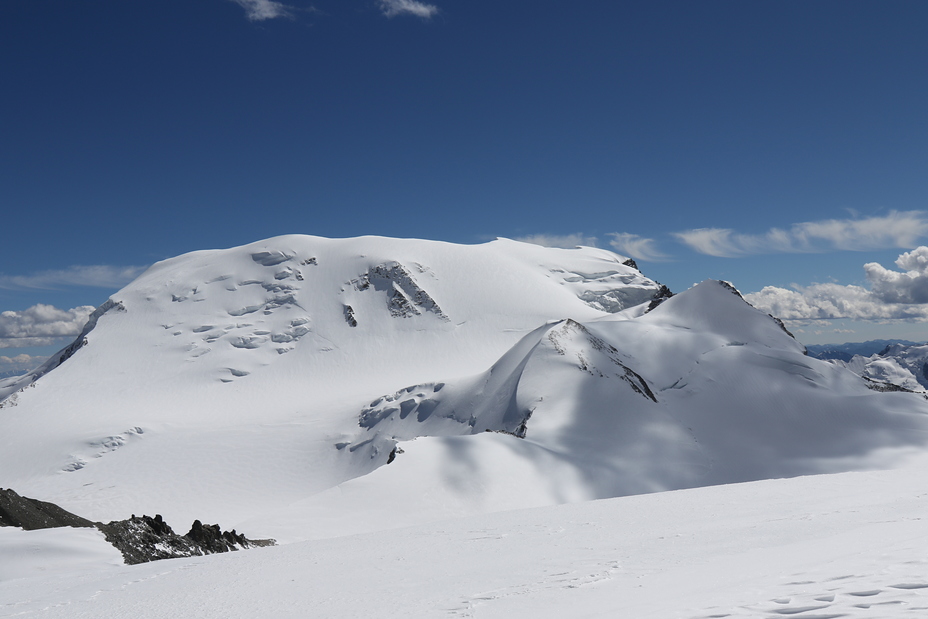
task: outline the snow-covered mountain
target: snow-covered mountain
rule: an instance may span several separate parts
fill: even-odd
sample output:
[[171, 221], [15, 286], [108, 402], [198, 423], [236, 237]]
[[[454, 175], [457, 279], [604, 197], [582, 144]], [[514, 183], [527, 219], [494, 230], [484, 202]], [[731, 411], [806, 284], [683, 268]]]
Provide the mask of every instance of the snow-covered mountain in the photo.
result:
[[918, 345], [918, 342], [895, 339], [881, 339], [862, 342], [853, 342], [838, 344], [830, 344], [808, 345], [807, 349], [810, 356], [821, 359], [839, 359], [848, 362], [853, 356], [857, 355], [868, 357], [883, 350], [888, 346], [895, 344]]
[[0, 422], [0, 434], [7, 443], [0, 452], [0, 485], [56, 502], [88, 518], [104, 520], [138, 511], [161, 512], [169, 519], [233, 522], [289, 503], [370, 471], [386, 461], [357, 458], [333, 447], [358, 432], [358, 410], [379, 395], [406, 384], [467, 376], [483, 370], [539, 325], [566, 317], [585, 321], [649, 303], [662, 289], [611, 252], [596, 249], [562, 250], [503, 240], [475, 246], [370, 237], [338, 240], [288, 235], [230, 250], [197, 252], [158, 263], [100, 307], [77, 340], [35, 373], [7, 383]]
[[474, 246], [372, 237], [337, 240], [287, 235], [229, 250], [195, 252], [157, 264], [98, 308], [78, 340], [34, 373], [6, 383], [0, 418], [0, 485], [51, 502], [92, 520], [124, 519], [131, 513], [160, 513], [178, 523], [198, 518], [285, 541], [384, 529], [453, 516], [741, 481], [894, 465], [923, 448], [928, 436], [928, 400], [911, 393], [882, 393], [844, 368], [811, 358], [779, 321], [753, 308], [727, 283], [708, 281], [673, 297], [622, 257], [597, 248], [553, 249], [505, 240]]
[[[916, 465], [928, 445], [928, 401], [922, 394], [894, 391], [830, 362], [812, 358], [778, 320], [751, 307], [731, 284], [709, 280], [674, 296], [625, 258], [597, 248], [551, 249], [502, 239], [476, 246], [371, 237], [349, 239], [285, 236], [227, 250], [196, 252], [157, 264], [98, 308], [77, 340], [31, 374], [0, 382], [0, 485], [101, 522], [155, 512], [180, 525], [198, 518], [285, 543], [327, 538], [329, 545], [294, 544], [274, 555], [301, 567], [309, 555], [346, 556], [346, 566], [371, 550], [379, 563], [441, 530], [491, 532], [516, 520], [553, 536], [567, 513], [571, 540], [591, 544], [584, 523], [590, 518], [624, 518], [629, 526], [616, 548], [668, 526], [698, 537], [715, 521], [723, 537], [738, 529], [743, 549], [761, 542], [750, 531], [757, 515], [728, 510], [687, 524], [660, 507], [691, 513], [706, 502], [759, 501], [765, 524], [841, 511], [875, 493], [835, 493], [812, 512], [780, 509], [780, 497], [829, 487], [826, 482], [779, 482], [732, 491], [703, 488], [745, 481]], [[99, 534], [85, 530], [13, 533], [0, 528], [0, 549], [16, 561], [1, 566], [0, 581], [34, 569], [28, 612], [56, 614], [70, 597], [96, 599], [100, 587], [123, 590], [138, 572], [106, 572], [107, 585], [82, 572], [121, 563]], [[686, 488], [701, 488], [700, 492], [566, 511], [499, 512]], [[216, 584], [255, 559], [212, 559], [208, 566], [232, 566], [197, 579], [198, 587], [222, 592], [235, 584]], [[521, 582], [524, 566], [487, 572], [518, 590], [547, 591]], [[577, 587], [610, 580], [624, 568], [613, 562], [603, 578], [572, 578]], [[513, 551], [518, 558], [549, 538], [531, 535]], [[564, 553], [571, 565], [587, 565], [586, 545]], [[455, 614], [471, 615], [488, 597], [475, 594]], [[713, 544], [696, 544], [673, 560], [691, 561]], [[247, 616], [248, 611], [218, 605], [209, 616]], [[111, 596], [95, 617], [115, 612], [121, 602]], [[898, 502], [887, 494], [864, 518]], [[330, 616], [356, 616], [349, 606], [332, 606]], [[805, 606], [775, 600], [785, 612], [802, 613]], [[790, 539], [820, 538], [787, 526]], [[901, 487], [913, 478], [896, 474], [888, 483]], [[462, 533], [447, 543], [448, 549], [473, 537]], [[151, 594], [168, 601], [167, 590], [155, 587]], [[845, 522], [849, 536], [864, 521]], [[649, 562], [636, 577], [655, 574]], [[779, 545], [762, 559], [778, 560]], [[434, 617], [433, 607], [411, 614]], [[409, 616], [402, 603], [393, 616]]]
[[870, 380], [895, 385], [911, 391], [924, 392], [928, 389], [928, 344], [914, 344], [894, 343], [886, 346], [880, 351], [869, 356], [853, 355], [849, 360], [831, 359], [832, 363], [848, 369], [856, 374]]

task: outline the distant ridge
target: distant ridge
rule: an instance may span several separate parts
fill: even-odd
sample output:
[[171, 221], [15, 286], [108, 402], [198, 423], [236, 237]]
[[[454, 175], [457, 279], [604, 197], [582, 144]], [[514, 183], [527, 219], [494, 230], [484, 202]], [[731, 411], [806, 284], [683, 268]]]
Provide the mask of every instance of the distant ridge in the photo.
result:
[[810, 356], [821, 359], [838, 359], [849, 362], [854, 355], [869, 356], [884, 350], [888, 346], [894, 344], [919, 345], [919, 342], [897, 339], [878, 339], [864, 342], [833, 344], [807, 345]]

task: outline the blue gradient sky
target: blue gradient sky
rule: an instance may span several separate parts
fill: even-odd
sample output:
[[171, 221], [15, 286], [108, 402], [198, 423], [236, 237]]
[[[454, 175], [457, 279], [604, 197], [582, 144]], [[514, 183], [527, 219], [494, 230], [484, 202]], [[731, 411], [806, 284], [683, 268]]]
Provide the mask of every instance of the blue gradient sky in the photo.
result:
[[[899, 254], [928, 243], [928, 2], [613, 2], [413, 0], [199, 0], [34, 0], [0, 3], [0, 210], [0, 310], [18, 312], [42, 302], [62, 309], [102, 303], [137, 267], [190, 250], [232, 246], [279, 234], [302, 233], [339, 237], [372, 234], [474, 243], [501, 236], [553, 243], [592, 242], [636, 257], [643, 272], [678, 291], [707, 277], [729, 279], [744, 292], [826, 282], [871, 287], [862, 265], [875, 261], [892, 270]], [[800, 326], [805, 343], [891, 337], [927, 338], [925, 323], [908, 320], [879, 324], [858, 315]], [[90, 278], [82, 268], [92, 265], [111, 267]], [[6, 353], [44, 349], [7, 344]], [[798, 224], [825, 222], [817, 234]], [[693, 236], [693, 229], [730, 229]]]

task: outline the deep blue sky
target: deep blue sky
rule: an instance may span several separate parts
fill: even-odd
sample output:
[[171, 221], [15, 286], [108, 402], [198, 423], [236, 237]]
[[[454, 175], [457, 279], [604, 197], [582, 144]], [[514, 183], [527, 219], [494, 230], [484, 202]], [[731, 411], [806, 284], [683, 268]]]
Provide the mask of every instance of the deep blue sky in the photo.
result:
[[0, 2], [0, 204], [3, 233], [0, 260], [0, 312], [47, 302], [61, 308], [101, 303], [113, 288], [57, 285], [50, 291], [11, 285], [9, 278], [85, 265], [141, 265], [191, 250], [232, 246], [279, 234], [304, 233], [338, 237], [373, 234], [475, 243], [497, 236], [584, 234], [607, 248], [613, 232], [639, 235], [667, 258], [639, 263], [645, 273], [679, 290], [708, 277], [731, 279], [744, 292], [798, 283], [868, 284], [861, 265], [874, 260], [890, 268], [898, 254], [928, 241], [919, 226], [911, 239], [866, 244], [818, 242], [814, 254], [752, 249], [737, 257], [712, 257], [670, 235], [698, 228], [726, 228], [753, 236], [804, 222], [881, 218], [909, 211], [917, 224], [928, 221], [928, 3], [919, 2], [611, 2], [430, 0], [431, 18], [402, 13], [387, 17], [382, 0], [289, 0], [290, 17], [251, 21], [244, 7], [230, 0], [33, 0]]

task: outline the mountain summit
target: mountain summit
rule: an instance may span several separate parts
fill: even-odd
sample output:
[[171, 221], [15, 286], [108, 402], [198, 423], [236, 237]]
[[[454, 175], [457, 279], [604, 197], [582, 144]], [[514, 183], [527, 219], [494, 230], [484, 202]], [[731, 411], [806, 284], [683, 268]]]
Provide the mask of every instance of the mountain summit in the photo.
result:
[[913, 393], [885, 393], [843, 368], [810, 357], [779, 321], [750, 306], [730, 284], [709, 280], [673, 297], [622, 256], [594, 248], [552, 249], [503, 239], [473, 246], [371, 237], [348, 239], [285, 236], [226, 250], [195, 252], [156, 264], [99, 308], [78, 340], [33, 374], [7, 383], [0, 413], [0, 436], [10, 437], [0, 454], [0, 485], [51, 501], [94, 520], [122, 519], [130, 512], [164, 513], [166, 519], [223, 521], [281, 541], [395, 527], [445, 516], [723, 483], [882, 466], [923, 445], [928, 427], [928, 401]]

